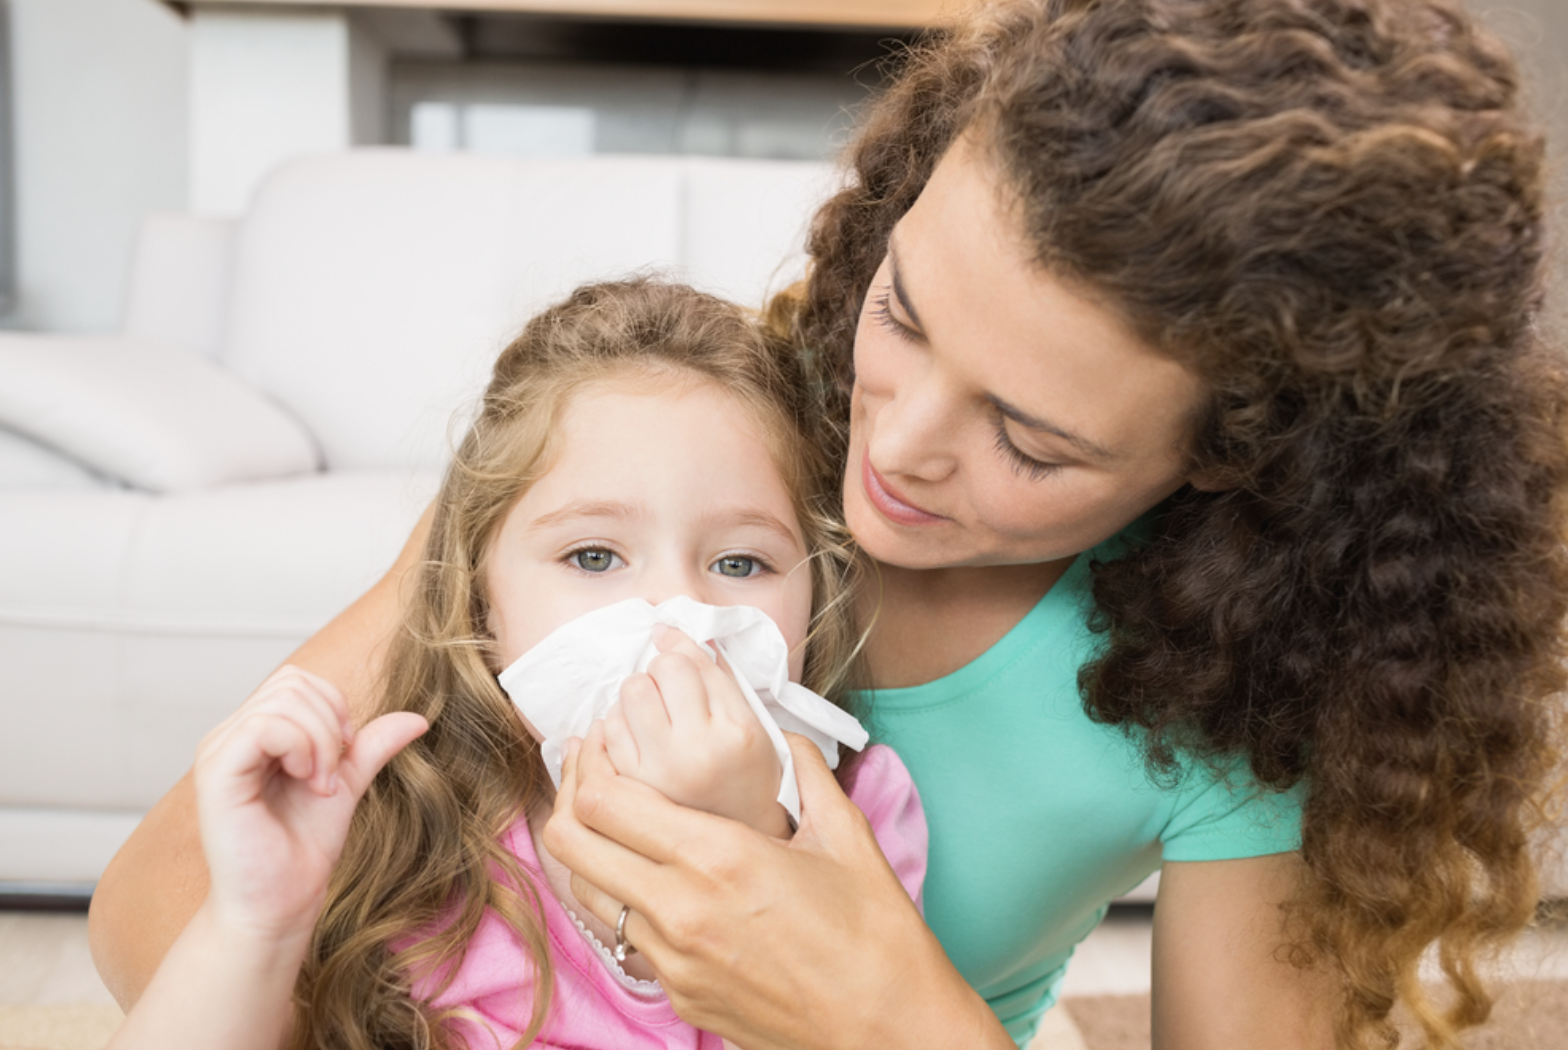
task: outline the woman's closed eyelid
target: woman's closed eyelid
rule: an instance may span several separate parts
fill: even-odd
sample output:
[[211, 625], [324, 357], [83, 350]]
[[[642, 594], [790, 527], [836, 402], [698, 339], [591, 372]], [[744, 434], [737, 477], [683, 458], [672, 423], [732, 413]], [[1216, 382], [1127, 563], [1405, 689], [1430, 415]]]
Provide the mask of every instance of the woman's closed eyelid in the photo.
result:
[[892, 308], [893, 297], [891, 284], [879, 292], [872, 301], [872, 317], [882, 326], [906, 341], [917, 341], [924, 338], [922, 332], [896, 317]]
[[1031, 480], [1040, 480], [1059, 470], [1063, 464], [1038, 460], [1024, 452], [1013, 442], [1007, 431], [1005, 418], [999, 417], [996, 422], [996, 447], [1009, 461], [1016, 472], [1025, 475]]

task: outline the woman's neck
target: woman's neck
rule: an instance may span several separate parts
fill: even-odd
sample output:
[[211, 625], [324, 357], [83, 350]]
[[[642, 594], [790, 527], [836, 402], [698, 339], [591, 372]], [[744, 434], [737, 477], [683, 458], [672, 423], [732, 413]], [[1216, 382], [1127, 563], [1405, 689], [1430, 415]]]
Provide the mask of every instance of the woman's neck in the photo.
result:
[[899, 688], [924, 684], [959, 670], [991, 648], [1027, 615], [1073, 562], [1072, 558], [1037, 564], [916, 570], [878, 564], [859, 604], [859, 622], [872, 625], [864, 656], [873, 688]]

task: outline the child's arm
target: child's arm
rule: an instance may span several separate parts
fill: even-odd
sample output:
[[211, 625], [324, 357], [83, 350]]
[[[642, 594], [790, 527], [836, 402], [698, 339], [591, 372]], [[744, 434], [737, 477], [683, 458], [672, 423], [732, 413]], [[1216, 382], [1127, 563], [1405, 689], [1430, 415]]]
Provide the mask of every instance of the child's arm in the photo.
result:
[[211, 878], [207, 897], [174, 945], [110, 1045], [113, 1050], [170, 1047], [275, 1050], [284, 1041], [293, 987], [324, 900], [328, 877], [341, 850], [355, 805], [381, 766], [427, 728], [424, 718], [410, 713], [387, 714], [355, 732], [342, 695], [325, 680], [292, 669], [276, 675], [201, 743], [194, 770], [201, 838]]
[[676, 803], [740, 821], [770, 836], [787, 839], [792, 831], [786, 811], [777, 801], [783, 768], [772, 743], [728, 670], [682, 631], [666, 628], [654, 641], [660, 652], [645, 674], [633, 675], [622, 687], [621, 700], [605, 719], [605, 745], [618, 773], [645, 782]]

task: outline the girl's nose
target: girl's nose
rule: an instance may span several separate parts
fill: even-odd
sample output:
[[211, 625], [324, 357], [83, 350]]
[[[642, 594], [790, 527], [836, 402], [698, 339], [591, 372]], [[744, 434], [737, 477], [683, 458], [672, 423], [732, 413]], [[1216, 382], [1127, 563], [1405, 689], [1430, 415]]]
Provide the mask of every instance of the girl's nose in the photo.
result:
[[684, 596], [711, 605], [706, 589], [707, 581], [697, 566], [684, 564], [683, 560], [673, 556], [658, 559], [658, 563], [649, 567], [643, 575], [640, 597], [656, 606], [673, 597]]

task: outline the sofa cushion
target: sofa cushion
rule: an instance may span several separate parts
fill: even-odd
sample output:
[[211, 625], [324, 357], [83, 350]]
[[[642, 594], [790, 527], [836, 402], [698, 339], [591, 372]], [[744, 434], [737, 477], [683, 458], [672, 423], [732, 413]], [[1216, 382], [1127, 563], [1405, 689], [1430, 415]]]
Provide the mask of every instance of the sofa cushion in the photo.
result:
[[8, 333], [0, 337], [0, 424], [55, 449], [98, 473], [148, 491], [167, 492], [262, 478], [285, 477], [314, 471], [318, 461], [311, 435], [277, 405], [227, 375], [213, 363], [161, 345], [124, 337], [75, 337]]
[[400, 470], [337, 473], [162, 496], [124, 490], [0, 490], [0, 514], [6, 541], [0, 548], [0, 663], [5, 669], [7, 731], [0, 735], [0, 797], [8, 807], [47, 806], [119, 811], [150, 806], [189, 766], [201, 736], [230, 712], [295, 647], [371, 585], [389, 567], [434, 490], [434, 477]]

